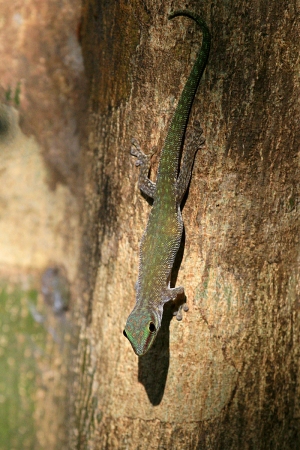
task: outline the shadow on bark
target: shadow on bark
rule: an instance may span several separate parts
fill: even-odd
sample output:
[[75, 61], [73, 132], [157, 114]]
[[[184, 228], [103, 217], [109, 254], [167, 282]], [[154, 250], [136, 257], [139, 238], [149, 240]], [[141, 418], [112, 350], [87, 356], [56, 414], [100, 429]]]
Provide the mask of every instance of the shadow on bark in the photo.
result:
[[[144, 386], [150, 402], [154, 406], [159, 405], [163, 397], [168, 373], [170, 356], [169, 342], [170, 332], [169, 330], [174, 311], [185, 301], [185, 296], [181, 296], [176, 299], [176, 302], [171, 301], [165, 304], [161, 327], [153, 344], [149, 351], [143, 356], [139, 357], [138, 380]], [[176, 284], [178, 273], [183, 257], [185, 241], [185, 232], [183, 229], [183, 233], [181, 243], [175, 259], [172, 271], [170, 284], [173, 288]]]
[[174, 304], [172, 301], [165, 304], [161, 327], [153, 344], [149, 351], [143, 356], [139, 357], [138, 378], [139, 382], [144, 385], [149, 400], [153, 406], [159, 405], [163, 397], [168, 373], [170, 356], [169, 343], [169, 339], [170, 333], [169, 329], [171, 320], [172, 320], [174, 308]]

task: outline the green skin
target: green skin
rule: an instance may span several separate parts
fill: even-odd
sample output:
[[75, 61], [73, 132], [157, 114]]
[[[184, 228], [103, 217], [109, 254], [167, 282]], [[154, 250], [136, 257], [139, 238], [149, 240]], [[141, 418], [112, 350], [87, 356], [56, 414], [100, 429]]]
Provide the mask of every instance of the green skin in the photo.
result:
[[[135, 352], [139, 356], [144, 355], [151, 347], [156, 337], [161, 324], [164, 304], [171, 300], [175, 300], [179, 294], [185, 293], [183, 287], [169, 288], [169, 281], [175, 257], [181, 242], [183, 227], [180, 205], [190, 180], [195, 154], [204, 141], [202, 137], [186, 150], [184, 159], [178, 176], [179, 157], [191, 108], [196, 91], [207, 62], [210, 45], [210, 33], [205, 23], [198, 15], [186, 10], [179, 10], [170, 14], [168, 18], [172, 19], [177, 16], [186, 16], [194, 20], [200, 27], [203, 34], [202, 45], [198, 55], [182, 93], [172, 120], [162, 151], [155, 185], [148, 177], [150, 162], [150, 158], [142, 152], [135, 140], [130, 153], [138, 158], [136, 165], [140, 166], [139, 188], [147, 195], [154, 199], [147, 226], [142, 238], [140, 248], [140, 260], [138, 281], [136, 287], [136, 305], [127, 320], [123, 334], [128, 338]], [[177, 317], [181, 321], [180, 310]]]

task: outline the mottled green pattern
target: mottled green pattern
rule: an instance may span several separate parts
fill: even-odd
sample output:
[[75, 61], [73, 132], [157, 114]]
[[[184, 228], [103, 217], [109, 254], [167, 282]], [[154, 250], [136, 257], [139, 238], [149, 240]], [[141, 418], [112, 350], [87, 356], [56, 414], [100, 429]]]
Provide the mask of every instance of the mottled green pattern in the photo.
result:
[[[202, 46], [180, 98], [167, 135], [161, 156], [154, 194], [154, 200], [147, 226], [141, 241], [139, 273], [137, 287], [136, 304], [134, 309], [128, 318], [125, 328], [124, 333], [131, 343], [136, 355], [143, 355], [149, 350], [156, 336], [161, 324], [164, 303], [175, 298], [179, 293], [183, 293], [183, 287], [172, 289], [168, 287], [172, 266], [181, 241], [183, 226], [180, 208], [180, 201], [178, 193], [181, 189], [177, 182], [179, 157], [182, 142], [192, 103], [208, 57], [210, 44], [210, 34], [205, 22], [197, 15], [184, 9], [170, 14], [169, 19], [179, 16], [186, 16], [195, 20], [202, 30], [203, 35]], [[137, 164], [142, 165], [146, 158], [139, 150], [131, 154], [140, 157]], [[187, 160], [187, 164], [191, 167], [196, 151], [192, 151], [190, 156]]]
[[169, 175], [171, 183], [174, 184], [174, 178], [177, 177], [179, 155], [182, 142], [190, 111], [197, 88], [207, 62], [210, 46], [210, 34], [206, 24], [200, 16], [191, 12], [179, 10], [170, 14], [168, 18], [171, 19], [178, 16], [186, 16], [192, 18], [201, 28], [203, 35], [202, 45], [192, 70], [181, 95], [166, 138], [161, 157], [156, 185], [162, 184], [162, 188], [164, 188], [164, 180], [160, 180], [159, 173], [165, 173]]
[[28, 304], [36, 305], [38, 292], [34, 290], [24, 291], [17, 286], [7, 285], [1, 281], [0, 286], [0, 450], [28, 450], [37, 449], [36, 438], [35, 410], [37, 386], [36, 377], [40, 377], [36, 354], [43, 351], [41, 345], [45, 343], [46, 332], [44, 328], [33, 319], [29, 309]]

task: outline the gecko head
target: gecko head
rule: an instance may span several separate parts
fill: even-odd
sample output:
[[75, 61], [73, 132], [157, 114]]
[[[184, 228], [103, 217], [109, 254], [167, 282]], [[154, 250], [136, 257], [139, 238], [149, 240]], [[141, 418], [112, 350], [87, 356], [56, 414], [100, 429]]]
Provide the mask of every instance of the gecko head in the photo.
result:
[[125, 328], [123, 332], [124, 336], [129, 340], [132, 346], [134, 351], [138, 356], [142, 356], [149, 350], [153, 343], [156, 337], [161, 324], [161, 317], [153, 311], [148, 311], [143, 308], [135, 308], [129, 316], [126, 323]]

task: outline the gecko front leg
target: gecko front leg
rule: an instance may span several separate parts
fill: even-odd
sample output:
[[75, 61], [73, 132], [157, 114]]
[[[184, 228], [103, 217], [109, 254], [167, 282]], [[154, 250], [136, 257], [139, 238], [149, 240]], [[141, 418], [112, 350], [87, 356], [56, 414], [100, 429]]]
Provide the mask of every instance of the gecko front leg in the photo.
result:
[[184, 288], [180, 286], [179, 287], [173, 288], [168, 287], [165, 291], [164, 296], [164, 300], [165, 302], [170, 300], [174, 300], [174, 304], [176, 299], [179, 295], [184, 295], [184, 303], [182, 303], [178, 308], [176, 312], [175, 310], [173, 314], [179, 322], [182, 320], [182, 310], [186, 312], [189, 310], [188, 306], [186, 302], [186, 298], [184, 294]]
[[136, 139], [132, 139], [132, 146], [130, 152], [131, 155], [137, 157], [136, 166], [140, 166], [139, 182], [138, 185], [140, 190], [149, 197], [153, 199], [155, 194], [156, 184], [150, 180], [148, 176], [150, 168], [150, 156], [143, 153]]
[[181, 286], [174, 288], [167, 287], [164, 291], [163, 294], [163, 302], [165, 303], [170, 300], [174, 300], [173, 301], [177, 298], [178, 295], [183, 295], [184, 293], [184, 288]]

